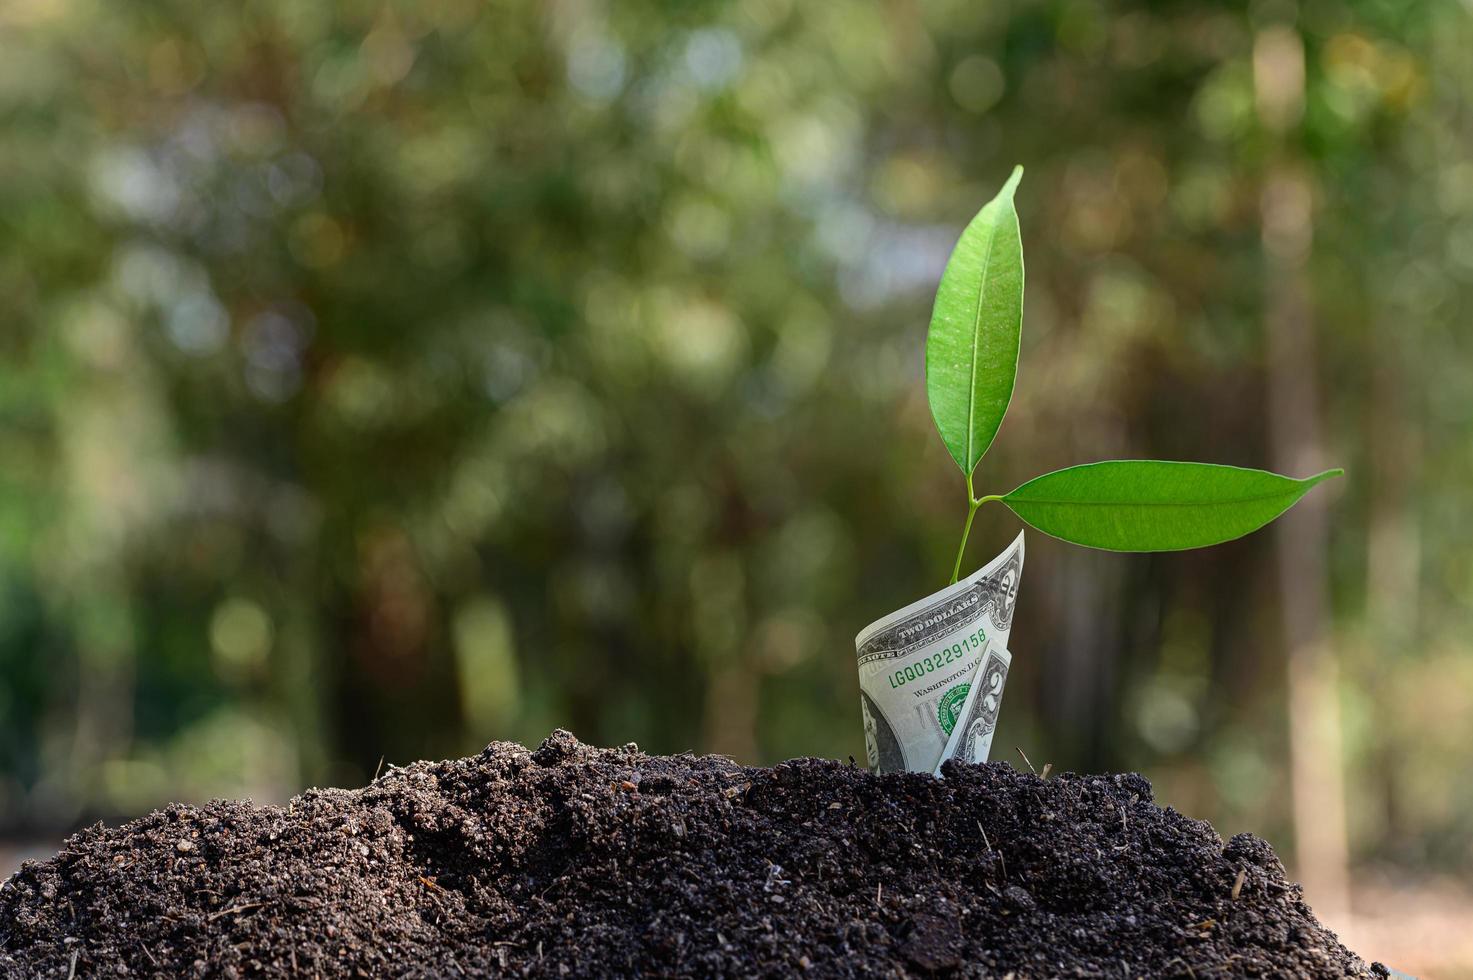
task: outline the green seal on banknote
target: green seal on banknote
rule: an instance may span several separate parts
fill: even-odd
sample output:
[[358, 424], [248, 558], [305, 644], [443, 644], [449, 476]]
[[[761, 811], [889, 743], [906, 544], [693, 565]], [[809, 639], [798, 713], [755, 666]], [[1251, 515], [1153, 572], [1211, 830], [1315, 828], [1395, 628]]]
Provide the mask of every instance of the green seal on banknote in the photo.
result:
[[944, 693], [938, 704], [938, 721], [944, 731], [948, 736], [952, 732], [963, 710], [971, 686], [970, 682], [963, 682], [952, 687]]

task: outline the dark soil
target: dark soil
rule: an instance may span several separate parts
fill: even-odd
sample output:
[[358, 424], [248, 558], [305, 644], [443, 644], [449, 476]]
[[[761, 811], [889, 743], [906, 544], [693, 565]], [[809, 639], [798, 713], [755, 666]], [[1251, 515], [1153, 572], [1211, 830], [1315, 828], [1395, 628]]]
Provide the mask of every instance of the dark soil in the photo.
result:
[[1000, 765], [950, 767], [944, 782], [925, 775], [873, 776], [849, 764], [802, 759], [771, 768], [744, 768], [720, 757], [648, 757], [635, 749], [597, 750], [557, 731], [536, 751], [498, 742], [474, 758], [396, 768], [360, 791], [313, 790], [282, 808], [230, 802], [170, 807], [119, 828], [78, 833], [53, 860], [28, 863], [0, 889], [0, 974], [7, 978], [130, 977], [794, 976], [965, 976], [1068, 977], [1379, 976], [1318, 924], [1267, 843], [1245, 834], [1224, 843], [1207, 824], [1152, 804], [1150, 784], [1137, 775], [1037, 777]]

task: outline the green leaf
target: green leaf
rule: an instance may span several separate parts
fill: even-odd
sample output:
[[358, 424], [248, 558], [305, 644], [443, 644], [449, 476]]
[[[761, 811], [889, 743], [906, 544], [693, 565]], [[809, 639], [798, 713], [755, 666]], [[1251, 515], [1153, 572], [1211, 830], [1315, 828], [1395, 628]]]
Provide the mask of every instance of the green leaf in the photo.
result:
[[1024, 171], [1017, 166], [999, 194], [971, 220], [953, 251], [938, 287], [925, 350], [927, 390], [933, 418], [946, 447], [964, 474], [970, 475], [992, 442], [1006, 412], [1016, 380], [1022, 313], [1024, 271], [1020, 231], [1012, 197]]
[[1301, 481], [1266, 471], [1211, 464], [1141, 460], [1116, 460], [1070, 467], [1038, 477], [999, 498], [1026, 523], [1049, 535], [1084, 546], [1117, 551], [1171, 551], [1212, 545], [1251, 533], [1280, 515], [1316, 484], [1344, 472], [1336, 468]]

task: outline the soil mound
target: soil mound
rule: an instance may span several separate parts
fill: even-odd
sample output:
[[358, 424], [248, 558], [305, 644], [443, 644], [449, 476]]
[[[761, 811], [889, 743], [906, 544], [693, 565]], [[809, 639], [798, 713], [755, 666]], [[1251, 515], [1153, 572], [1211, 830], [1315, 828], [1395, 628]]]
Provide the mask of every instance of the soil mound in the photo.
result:
[[47, 862], [30, 862], [0, 888], [0, 977], [173, 977], [819, 976], [1386, 976], [1384, 968], [1366, 965], [1319, 925], [1267, 843], [1245, 834], [1224, 843], [1209, 826], [1153, 804], [1149, 783], [1138, 775], [1034, 777], [1001, 764], [949, 767], [945, 781], [914, 774], [875, 777], [851, 765], [805, 758], [770, 768], [745, 768], [721, 757], [646, 756], [634, 748], [595, 750], [558, 731], [535, 750], [496, 742], [476, 757], [393, 769], [362, 790], [310, 790], [283, 808], [231, 802], [169, 807], [116, 829], [86, 829]]

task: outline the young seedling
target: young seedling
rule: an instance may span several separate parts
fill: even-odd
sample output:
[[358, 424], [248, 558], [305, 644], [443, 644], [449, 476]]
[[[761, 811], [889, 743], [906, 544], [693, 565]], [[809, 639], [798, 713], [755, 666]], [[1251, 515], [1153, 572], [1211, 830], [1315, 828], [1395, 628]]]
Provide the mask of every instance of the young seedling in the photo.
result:
[[988, 564], [959, 582], [967, 541], [977, 511], [985, 502], [1002, 502], [1035, 529], [1076, 544], [1117, 551], [1164, 551], [1206, 546], [1239, 537], [1275, 519], [1316, 483], [1341, 472], [1335, 469], [1301, 481], [1267, 472], [1219, 465], [1143, 460], [1116, 460], [1066, 468], [1034, 479], [1005, 494], [977, 495], [973, 473], [998, 431], [1014, 389], [1019, 355], [1024, 278], [1021, 242], [1013, 198], [1022, 174], [1020, 167], [964, 231], [942, 274], [927, 342], [927, 388], [935, 425], [966, 480], [967, 515], [948, 587], [870, 623], [855, 639], [867, 760], [873, 772], [926, 771], [939, 776], [946, 761], [978, 763], [988, 759], [1012, 655], [1008, 648], [1014, 602], [1024, 557], [1022, 535]]
[[1000, 192], [969, 223], [952, 253], [938, 287], [926, 348], [926, 377], [929, 402], [937, 430], [966, 479], [967, 514], [951, 577], [957, 582], [975, 513], [984, 503], [1001, 502], [1031, 527], [1062, 540], [1097, 549], [1132, 552], [1172, 551], [1213, 545], [1245, 535], [1277, 518], [1317, 483], [1343, 473], [1337, 468], [1300, 480], [1265, 471], [1215, 464], [1145, 460], [1114, 460], [1074, 466], [1039, 476], [1004, 494], [976, 495], [973, 473], [995, 437], [1012, 396], [1018, 365], [1023, 302], [1024, 268], [1018, 219], [1012, 199], [1024, 171], [1017, 166]]

